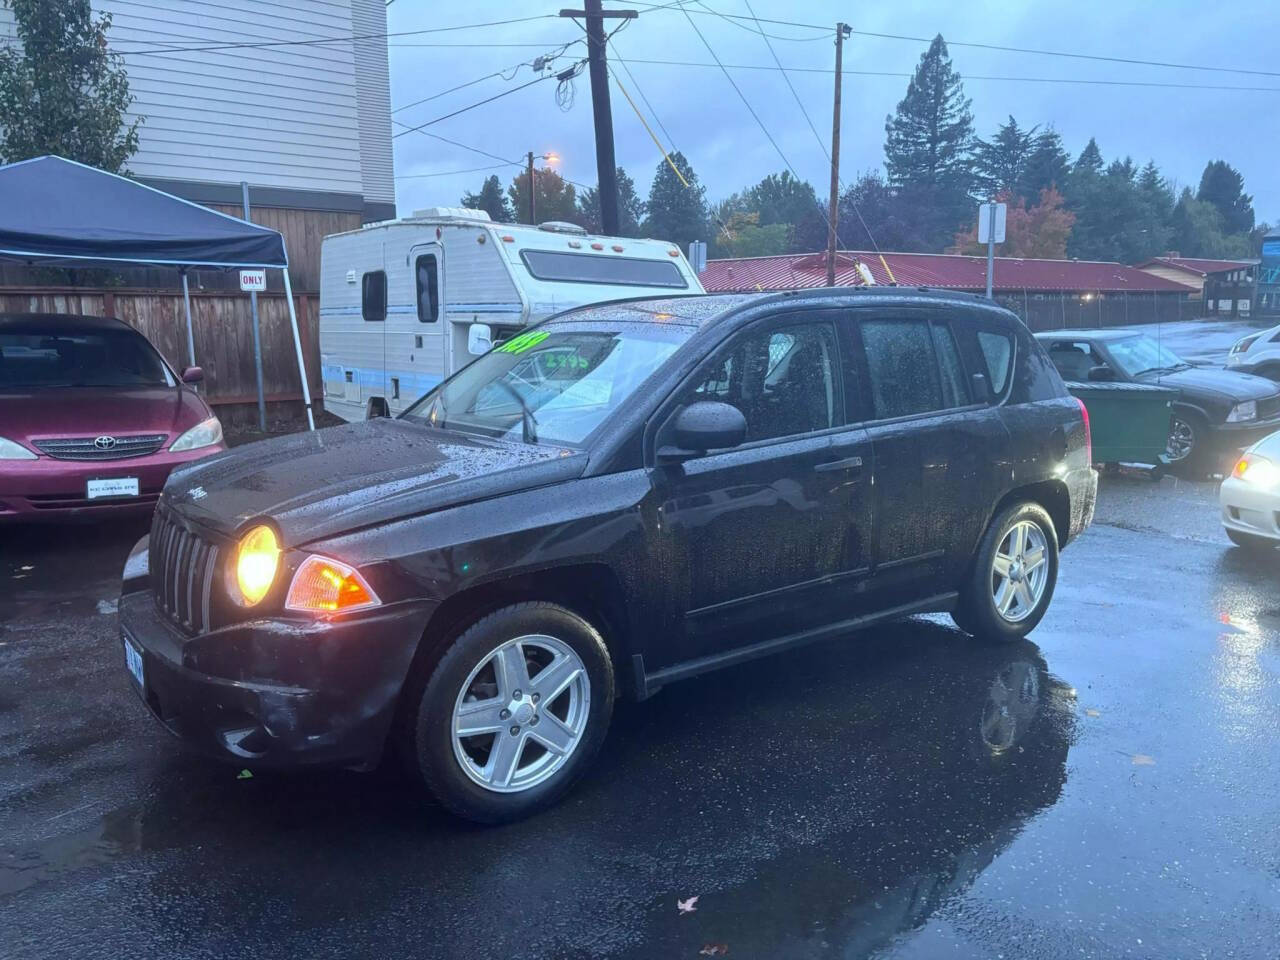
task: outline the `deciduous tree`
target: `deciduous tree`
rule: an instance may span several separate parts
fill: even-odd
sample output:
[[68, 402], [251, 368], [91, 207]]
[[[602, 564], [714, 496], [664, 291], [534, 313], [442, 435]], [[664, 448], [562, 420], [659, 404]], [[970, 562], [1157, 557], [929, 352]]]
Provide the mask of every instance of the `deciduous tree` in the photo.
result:
[[[1008, 204], [1005, 242], [997, 248], [998, 255], [1006, 257], [1060, 259], [1066, 256], [1067, 241], [1075, 219], [1074, 215], [1065, 209], [1062, 195], [1052, 187], [1042, 191], [1037, 203], [1028, 208], [1025, 200], [1009, 192], [998, 195], [997, 200]], [[957, 236], [955, 243], [947, 252], [974, 255], [986, 255], [987, 244], [978, 240], [976, 222], [969, 230]]]
[[[553, 169], [546, 167], [535, 170], [535, 216], [538, 222], [557, 221], [573, 222], [577, 213], [576, 192], [574, 186], [569, 184]], [[516, 222], [527, 222], [529, 215], [528, 184], [529, 175], [527, 171], [517, 174], [508, 190]]]

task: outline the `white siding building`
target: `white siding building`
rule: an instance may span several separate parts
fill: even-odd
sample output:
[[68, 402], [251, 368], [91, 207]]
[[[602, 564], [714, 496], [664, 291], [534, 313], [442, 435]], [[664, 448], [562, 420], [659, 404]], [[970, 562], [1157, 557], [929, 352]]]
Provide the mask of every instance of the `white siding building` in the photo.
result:
[[[204, 204], [239, 205], [241, 180], [250, 183], [254, 206], [359, 214], [363, 222], [395, 216], [386, 32], [385, 0], [92, 0], [93, 10], [111, 13], [110, 47], [124, 56], [137, 115], [144, 117], [138, 153], [127, 163], [131, 172], [145, 182]], [[0, 36], [13, 38], [12, 12], [0, 6]]]

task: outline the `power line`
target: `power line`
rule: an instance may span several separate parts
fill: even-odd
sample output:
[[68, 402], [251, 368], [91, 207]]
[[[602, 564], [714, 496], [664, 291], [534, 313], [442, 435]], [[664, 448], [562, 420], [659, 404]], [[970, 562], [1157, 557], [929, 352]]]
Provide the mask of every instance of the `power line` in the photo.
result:
[[[124, 56], [139, 54], [146, 55], [271, 47], [308, 46], [423, 35], [521, 23], [550, 18], [558, 18], [556, 14], [541, 14], [531, 16], [478, 23], [395, 32], [386, 32], [358, 35], [298, 40], [274, 40], [201, 45], [184, 47], [177, 46], [162, 47], [158, 49], [112, 50]], [[172, 44], [174, 41], [146, 40], [128, 40], [123, 42], [129, 44]]]
[[[1225, 85], [1148, 81], [1102, 80], [1078, 78], [1032, 77], [965, 74], [964, 81], [987, 81], [1021, 83], [1033, 83], [1144, 87], [1244, 92], [1263, 92], [1280, 93], [1280, 87]], [[780, 67], [757, 64], [726, 64], [679, 60], [628, 58], [620, 62], [635, 64], [694, 67], [716, 69], [725, 68], [738, 70], [777, 71]], [[908, 72], [857, 70], [844, 70], [845, 75], [899, 78], [910, 78], [915, 75]], [[780, 69], [786, 73], [806, 73], [831, 75], [835, 72], [829, 68], [786, 66]]]
[[[1280, 71], [1270, 71], [1172, 62], [1020, 47], [973, 41], [946, 40], [948, 46], [964, 47], [1025, 54], [1169, 68], [1245, 74], [1261, 76], [1280, 77]], [[933, 38], [859, 30], [853, 29], [852, 34], [882, 39], [890, 39], [921, 43], [931, 43]], [[757, 22], [825, 31], [829, 31], [829, 26], [777, 19], [759, 18]], [[707, 10], [689, 10], [680, 6], [681, 12], [715, 16], [725, 19], [755, 19], [750, 17]], [[646, 4], [636, 4], [653, 12], [667, 7]]]
[[[408, 133], [418, 131], [426, 127], [487, 104], [520, 91], [538, 83], [561, 76], [554, 74], [547, 74], [535, 78], [518, 86], [503, 91], [487, 98], [407, 129], [393, 134], [393, 139], [400, 137]], [[576, 67], [580, 68], [585, 61], [580, 61]]]
[[396, 175], [395, 180], [401, 180], [431, 178], [466, 174], [504, 168], [507, 164], [506, 160], [503, 163], [464, 169], [420, 174], [402, 175]]
[[[393, 114], [436, 99], [495, 77], [501, 77], [506, 80], [511, 80], [518, 72], [520, 67], [527, 66], [534, 67], [541, 59], [546, 64], [562, 57], [567, 48], [583, 41], [579, 39], [561, 45], [555, 53], [549, 53], [532, 61], [522, 61], [508, 67], [466, 82], [412, 102], [392, 109]], [[508, 71], [512, 71], [511, 76], [507, 76]], [[545, 48], [544, 45], [536, 45]]]
[[[523, 169], [525, 165], [524, 161], [510, 159], [453, 139], [416, 127], [411, 127], [401, 121], [392, 118], [392, 123], [405, 128], [404, 132], [416, 132], [422, 135], [480, 155], [499, 161], [503, 164]], [[591, 186], [566, 177], [557, 171], [556, 175], [566, 182], [583, 189], [592, 189]]]

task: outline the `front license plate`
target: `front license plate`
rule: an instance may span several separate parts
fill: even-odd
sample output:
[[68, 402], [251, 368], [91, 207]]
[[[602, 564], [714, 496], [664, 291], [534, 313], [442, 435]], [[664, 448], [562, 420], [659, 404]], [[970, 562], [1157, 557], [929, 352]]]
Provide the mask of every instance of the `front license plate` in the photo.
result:
[[136, 649], [128, 639], [123, 639], [126, 666], [140, 688], [145, 688], [143, 656], [140, 651]]
[[137, 497], [140, 493], [139, 479], [135, 477], [126, 477], [124, 478], [100, 479], [87, 481], [87, 499], [92, 500], [102, 498], [129, 497]]

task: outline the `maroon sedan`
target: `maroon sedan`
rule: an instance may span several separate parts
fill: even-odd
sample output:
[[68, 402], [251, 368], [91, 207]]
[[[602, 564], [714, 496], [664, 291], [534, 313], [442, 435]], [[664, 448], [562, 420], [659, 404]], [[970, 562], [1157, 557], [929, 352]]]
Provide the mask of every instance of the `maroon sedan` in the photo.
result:
[[152, 509], [172, 468], [225, 449], [220, 423], [190, 384], [201, 380], [200, 368], [190, 368], [179, 378], [144, 337], [119, 319], [80, 316], [0, 314], [0, 520], [77, 516], [99, 517]]

